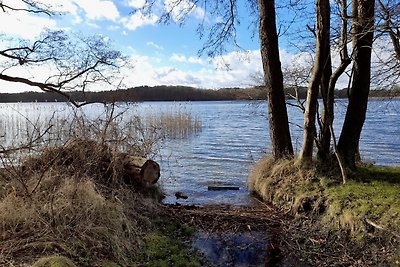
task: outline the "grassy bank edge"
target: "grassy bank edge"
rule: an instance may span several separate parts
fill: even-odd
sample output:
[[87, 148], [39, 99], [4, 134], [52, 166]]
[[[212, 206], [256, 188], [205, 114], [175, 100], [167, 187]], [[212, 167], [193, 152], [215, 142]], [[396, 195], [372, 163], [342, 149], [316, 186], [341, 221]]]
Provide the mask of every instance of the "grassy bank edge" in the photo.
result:
[[[361, 166], [357, 172], [348, 183], [342, 185], [339, 173], [322, 171], [318, 168], [300, 168], [292, 158], [274, 162], [271, 157], [265, 157], [258, 161], [252, 168], [248, 182], [249, 189], [267, 201], [282, 209], [290, 210], [294, 217], [301, 220], [312, 220], [314, 226], [318, 225], [319, 230], [333, 233], [338, 236], [343, 236], [349, 239], [352, 244], [360, 245], [360, 247], [373, 246], [373, 239], [388, 245], [388, 250], [398, 250], [392, 254], [399, 255], [400, 213], [400, 167]], [[387, 260], [396, 266], [400, 264], [400, 256], [396, 256]]]

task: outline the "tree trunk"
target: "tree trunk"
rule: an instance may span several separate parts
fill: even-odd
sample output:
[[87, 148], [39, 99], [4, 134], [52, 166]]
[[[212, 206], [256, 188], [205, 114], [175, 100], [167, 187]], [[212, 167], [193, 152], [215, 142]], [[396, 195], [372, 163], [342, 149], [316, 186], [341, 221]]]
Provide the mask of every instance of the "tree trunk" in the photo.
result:
[[330, 125], [332, 125], [334, 117], [334, 86], [330, 88], [330, 84], [332, 73], [332, 62], [330, 54], [330, 45], [331, 44], [327, 43], [326, 51], [328, 51], [328, 58], [326, 63], [324, 67], [320, 88], [322, 100], [323, 109], [322, 113], [320, 134], [318, 151], [317, 155], [319, 160], [323, 161], [329, 159], [331, 140], [331, 136]]
[[317, 109], [318, 94], [321, 83], [321, 79], [324, 71], [325, 66], [329, 63], [330, 59], [330, 7], [329, 0], [317, 0], [316, 4], [317, 16], [317, 29], [316, 33], [317, 37], [316, 44], [316, 54], [314, 63], [312, 76], [309, 84], [307, 96], [307, 104], [304, 117], [304, 128], [303, 145], [299, 155], [299, 163], [308, 165], [312, 161], [313, 151], [313, 146], [316, 135], [316, 125], [315, 125]]
[[265, 84], [268, 92], [268, 100], [269, 122], [271, 144], [273, 158], [277, 159], [293, 155], [293, 150], [290, 133], [287, 110], [285, 100], [282, 69], [279, 54], [278, 37], [276, 29], [275, 1], [271, 0], [258, 0], [260, 16], [260, 32], [261, 54], [263, 64]]
[[353, 16], [353, 52], [354, 56], [353, 71], [353, 80], [349, 96], [349, 102], [342, 130], [338, 144], [338, 149], [344, 161], [346, 167], [352, 170], [356, 169], [355, 159], [358, 148], [360, 137], [366, 114], [368, 100], [368, 96], [370, 88], [371, 64], [371, 55], [373, 39], [374, 14], [375, 0], [353, 0], [352, 4]]
[[[326, 161], [330, 155], [330, 148], [332, 135], [331, 134], [333, 128], [334, 114], [334, 92], [337, 81], [351, 62], [348, 53], [347, 45], [348, 37], [348, 25], [347, 4], [347, 0], [340, 0], [342, 24], [341, 22], [341, 31], [340, 42], [339, 46], [341, 63], [333, 74], [332, 71], [332, 64], [330, 55], [324, 70], [321, 87], [321, 93], [323, 101], [323, 111], [321, 125], [321, 129], [318, 152], [317, 154], [319, 161]], [[330, 49], [330, 44], [327, 49]]]

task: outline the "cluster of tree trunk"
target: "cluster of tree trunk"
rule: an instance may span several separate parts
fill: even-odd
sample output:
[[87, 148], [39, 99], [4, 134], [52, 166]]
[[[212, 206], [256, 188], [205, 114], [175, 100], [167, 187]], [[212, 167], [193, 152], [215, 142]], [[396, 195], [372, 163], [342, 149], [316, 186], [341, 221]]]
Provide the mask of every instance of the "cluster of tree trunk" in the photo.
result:
[[[335, 71], [332, 70], [331, 49], [331, 4], [329, 0], [316, 0], [316, 24], [314, 33], [316, 40], [316, 49], [313, 67], [308, 89], [306, 105], [304, 111], [304, 135], [302, 148], [298, 156], [298, 162], [303, 165], [313, 164], [314, 156], [314, 147], [316, 143], [318, 149], [317, 158], [324, 161], [331, 156], [331, 141], [334, 137], [332, 124], [334, 117], [334, 91], [337, 80], [344, 72], [347, 67], [352, 63], [352, 75], [351, 84], [348, 90], [348, 96], [349, 102], [342, 130], [337, 146], [335, 139], [332, 146], [336, 156], [344, 171], [356, 169], [356, 162], [361, 132], [366, 115], [371, 75], [371, 56], [374, 34], [375, 0], [351, 0], [351, 17], [347, 13], [348, 5], [347, 0], [338, 1], [341, 8], [341, 16], [342, 22], [340, 40], [340, 53], [341, 63]], [[284, 157], [293, 157], [289, 128], [287, 126], [287, 113], [283, 93], [282, 75], [280, 69], [278, 43], [275, 28], [275, 2], [259, 0], [260, 18], [260, 29], [261, 51], [264, 69], [265, 83], [268, 93], [270, 132], [273, 156], [277, 159]], [[348, 37], [349, 21], [351, 19], [352, 57], [348, 55]], [[321, 118], [318, 117], [318, 95], [322, 96], [323, 110]], [[321, 129], [318, 134], [316, 124], [318, 120]], [[394, 37], [392, 32], [391, 36], [398, 42], [399, 38], [398, 34]]]

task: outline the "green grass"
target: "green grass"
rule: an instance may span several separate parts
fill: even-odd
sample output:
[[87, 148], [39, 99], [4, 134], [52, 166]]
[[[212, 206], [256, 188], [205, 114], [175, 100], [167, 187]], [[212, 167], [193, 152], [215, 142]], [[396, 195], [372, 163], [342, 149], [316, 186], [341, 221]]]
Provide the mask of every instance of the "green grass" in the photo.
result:
[[144, 245], [141, 253], [137, 260], [140, 266], [165, 267], [171, 266], [182, 267], [192, 267], [201, 266], [201, 262], [199, 256], [194, 252], [190, 250], [184, 242], [184, 240], [188, 238], [194, 234], [194, 230], [179, 223], [165, 223], [158, 226], [157, 230], [150, 232], [144, 238]]
[[319, 216], [326, 227], [348, 232], [354, 237], [362, 239], [366, 235], [377, 231], [391, 235], [400, 235], [400, 167], [380, 167], [374, 166], [360, 167], [358, 172], [345, 184], [341, 184], [339, 175], [330, 173], [326, 177], [315, 169], [302, 169], [291, 160], [284, 160], [274, 163], [270, 158], [265, 158], [256, 163], [249, 178], [249, 188], [266, 200], [282, 208], [291, 208], [294, 213], [301, 216], [305, 214]]
[[324, 217], [324, 221], [333, 223], [335, 227], [343, 228], [356, 234], [360, 232], [365, 232], [369, 226], [366, 220], [371, 221], [380, 226], [390, 231], [399, 232], [400, 228], [400, 168], [378, 167], [369, 167], [367, 168], [361, 168], [354, 181], [350, 181], [344, 185], [332, 185], [326, 188], [325, 193], [329, 205], [326, 213]]

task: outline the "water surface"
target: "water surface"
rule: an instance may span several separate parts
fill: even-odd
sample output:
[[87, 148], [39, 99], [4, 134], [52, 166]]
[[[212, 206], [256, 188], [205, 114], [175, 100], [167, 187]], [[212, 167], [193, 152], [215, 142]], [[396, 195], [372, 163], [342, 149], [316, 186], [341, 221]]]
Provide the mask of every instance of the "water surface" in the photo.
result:
[[[184, 107], [201, 120], [203, 126], [202, 131], [187, 138], [179, 139], [168, 139], [163, 142], [157, 160], [161, 165], [162, 171], [160, 180], [167, 194], [165, 202], [170, 203], [178, 202], [182, 204], [248, 204], [253, 201], [246, 188], [246, 181], [250, 168], [254, 162], [270, 151], [267, 115], [267, 104], [262, 101], [223, 101], [221, 102], [193, 102], [189, 103], [169, 102], [156, 102], [142, 103], [129, 106], [128, 116], [145, 115]], [[368, 113], [360, 141], [360, 148], [363, 159], [381, 165], [400, 165], [400, 126], [399, 122], [400, 112], [400, 99], [386, 100], [378, 99], [369, 101]], [[71, 116], [71, 109], [64, 103], [15, 103], [13, 104], [0, 104], [0, 111], [3, 115], [0, 119], [0, 137], [3, 146], [19, 141], [15, 131], [27, 128], [28, 124], [40, 121], [44, 130], [52, 117], [62, 118]], [[296, 152], [301, 148], [303, 115], [300, 109], [289, 106], [288, 110], [293, 144]], [[347, 102], [343, 100], [337, 100], [335, 106], [336, 111], [334, 127], [338, 139]], [[104, 107], [100, 105], [84, 106], [83, 112], [88, 116], [94, 118], [104, 111]], [[209, 185], [214, 186], [238, 186], [240, 190], [214, 191], [208, 190]], [[174, 195], [178, 190], [188, 196], [187, 200], [176, 199]], [[21, 119], [21, 116], [29, 119], [29, 123]]]

